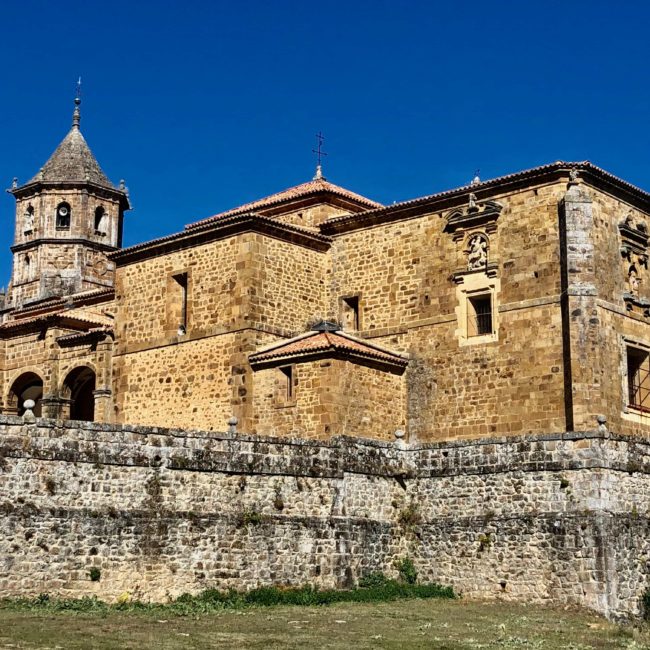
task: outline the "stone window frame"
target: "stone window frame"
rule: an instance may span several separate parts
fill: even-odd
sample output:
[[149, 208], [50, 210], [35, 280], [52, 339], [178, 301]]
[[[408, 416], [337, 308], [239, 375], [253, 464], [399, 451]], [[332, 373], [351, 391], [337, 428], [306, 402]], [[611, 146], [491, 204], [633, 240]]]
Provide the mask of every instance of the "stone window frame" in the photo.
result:
[[[457, 296], [456, 314], [457, 318], [457, 329], [455, 333], [460, 346], [477, 345], [498, 342], [499, 338], [499, 322], [498, 297], [500, 290], [500, 283], [499, 279], [485, 271], [466, 273], [455, 280], [459, 283], [456, 290]], [[469, 306], [471, 299], [490, 295], [492, 311], [491, 315], [492, 321], [492, 332], [488, 334], [476, 335], [470, 334], [468, 327]]]
[[[192, 273], [190, 268], [180, 268], [168, 273], [166, 280], [165, 307], [165, 316], [166, 330], [173, 338], [180, 339], [188, 335], [192, 325]], [[181, 299], [182, 303], [181, 308], [180, 322], [176, 307], [172, 302], [172, 297], [179, 291], [179, 287], [181, 292]], [[185, 286], [177, 279], [183, 276], [185, 277]]]
[[298, 383], [297, 366], [294, 362], [293, 364], [285, 364], [276, 368], [276, 375], [274, 393], [274, 404], [275, 408], [286, 408], [295, 407], [297, 403], [297, 389]]
[[621, 373], [621, 405], [622, 417], [633, 422], [641, 424], [650, 425], [650, 411], [645, 412], [629, 403], [629, 378], [628, 355], [630, 349], [637, 350], [647, 354], [650, 364], [650, 343], [635, 337], [626, 336], [622, 336], [620, 345]]
[[104, 205], [97, 205], [94, 211], [94, 231], [95, 235], [102, 236], [106, 236], [108, 232], [108, 213]]
[[[70, 231], [72, 226], [72, 208], [69, 202], [64, 200], [58, 203], [55, 209], [55, 229], [58, 231]], [[64, 218], [68, 217], [66, 223], [62, 223], [60, 220], [60, 208], [67, 208], [67, 214]]]
[[343, 317], [346, 307], [351, 310], [354, 309], [349, 305], [349, 301], [356, 300], [357, 307], [356, 312], [356, 327], [351, 330], [354, 331], [358, 331], [362, 330], [362, 295], [360, 292], [339, 296], [339, 309], [340, 321], [343, 326], [344, 319]]

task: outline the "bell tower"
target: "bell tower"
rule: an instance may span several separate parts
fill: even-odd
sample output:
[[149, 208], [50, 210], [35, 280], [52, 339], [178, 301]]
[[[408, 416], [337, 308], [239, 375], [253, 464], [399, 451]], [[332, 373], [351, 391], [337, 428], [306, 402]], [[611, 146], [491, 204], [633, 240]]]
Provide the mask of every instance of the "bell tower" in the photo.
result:
[[18, 307], [50, 298], [63, 296], [85, 291], [112, 287], [114, 282], [114, 264], [107, 259], [107, 254], [121, 247], [124, 211], [131, 209], [128, 194], [123, 181], [116, 188], [104, 174], [80, 131], [80, 96], [77, 92], [71, 129], [46, 163], [28, 183], [19, 186], [16, 180], [9, 191], [16, 199], [16, 211], [12, 274], [7, 296], [7, 306]]

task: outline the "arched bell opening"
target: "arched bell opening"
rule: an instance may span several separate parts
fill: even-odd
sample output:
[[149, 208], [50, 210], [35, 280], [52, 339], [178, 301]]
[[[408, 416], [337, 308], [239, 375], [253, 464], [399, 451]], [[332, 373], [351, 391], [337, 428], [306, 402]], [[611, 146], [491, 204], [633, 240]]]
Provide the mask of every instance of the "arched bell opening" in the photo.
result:
[[27, 400], [32, 400], [36, 403], [32, 411], [36, 417], [41, 417], [42, 411], [43, 381], [40, 376], [33, 372], [28, 372], [19, 376], [13, 383], [9, 392], [7, 403], [7, 412], [21, 416], [25, 413], [24, 402]]
[[74, 369], [68, 374], [64, 382], [63, 389], [64, 396], [69, 400], [70, 406], [70, 412], [69, 419], [83, 421], [94, 421], [94, 409], [95, 403], [94, 393], [96, 386], [96, 376], [94, 371], [85, 365]]

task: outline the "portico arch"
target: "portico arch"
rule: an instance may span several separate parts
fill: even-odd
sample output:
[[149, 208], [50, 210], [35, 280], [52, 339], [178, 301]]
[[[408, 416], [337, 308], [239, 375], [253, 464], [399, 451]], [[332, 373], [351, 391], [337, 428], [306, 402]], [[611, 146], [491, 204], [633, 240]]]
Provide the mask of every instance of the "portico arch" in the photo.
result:
[[90, 421], [94, 421], [94, 393], [96, 386], [96, 375], [94, 370], [88, 366], [80, 366], [70, 371], [64, 381], [62, 391], [62, 396], [68, 400], [70, 405], [70, 410], [69, 419], [73, 420]]
[[24, 415], [24, 401], [31, 399], [36, 403], [33, 412], [35, 416], [41, 417], [42, 411], [43, 381], [41, 377], [34, 372], [25, 372], [15, 379], [10, 389], [7, 399], [7, 412], [13, 414], [20, 415]]

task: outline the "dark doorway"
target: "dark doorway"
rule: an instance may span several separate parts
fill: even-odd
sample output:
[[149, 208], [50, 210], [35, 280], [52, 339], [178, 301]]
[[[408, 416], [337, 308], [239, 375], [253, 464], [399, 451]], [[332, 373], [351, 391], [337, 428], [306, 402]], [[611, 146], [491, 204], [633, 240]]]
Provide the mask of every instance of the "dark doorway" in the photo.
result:
[[72, 370], [68, 375], [64, 383], [65, 392], [70, 400], [70, 420], [90, 421], [94, 421], [94, 393], [96, 385], [96, 379], [94, 371], [91, 368], [83, 366]]

